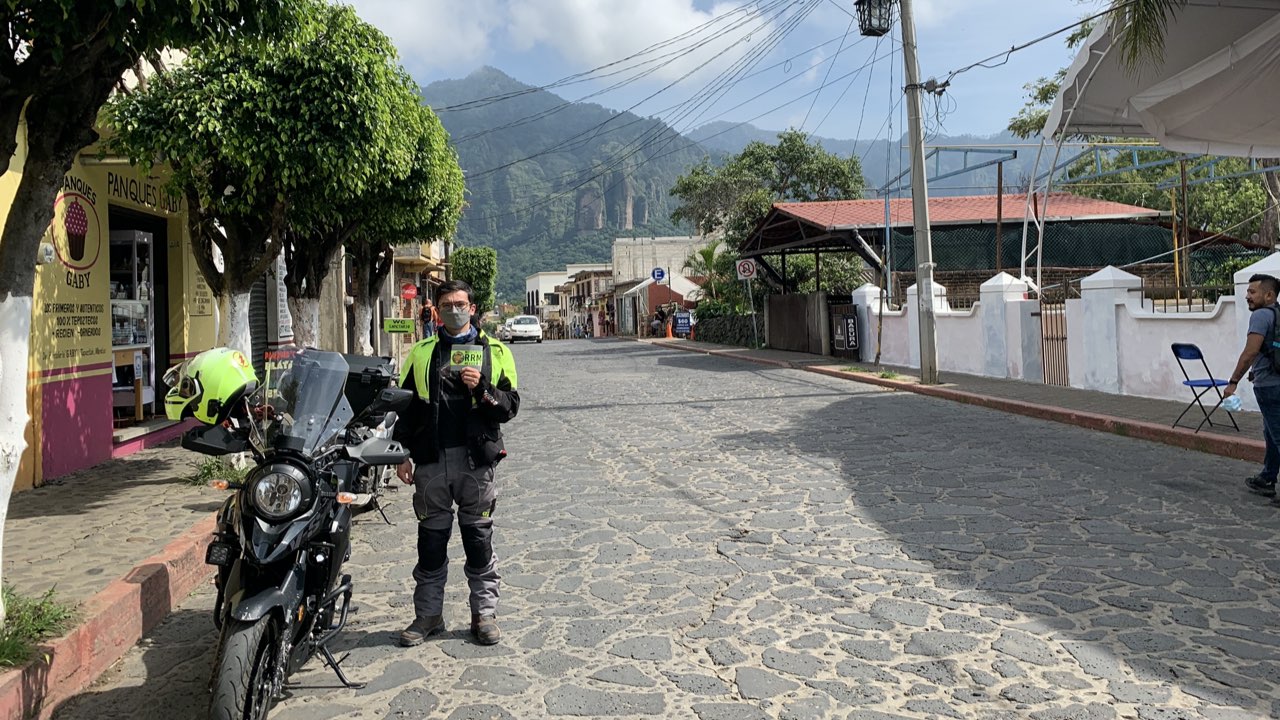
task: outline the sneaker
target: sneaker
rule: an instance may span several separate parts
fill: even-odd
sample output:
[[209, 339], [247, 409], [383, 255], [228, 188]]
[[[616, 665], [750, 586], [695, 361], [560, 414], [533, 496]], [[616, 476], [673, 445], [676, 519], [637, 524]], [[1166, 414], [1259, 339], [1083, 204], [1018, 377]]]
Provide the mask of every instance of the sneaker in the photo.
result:
[[501, 637], [501, 633], [496, 623], [496, 619], [494, 615], [472, 615], [471, 633], [479, 644], [486, 645], [493, 645], [498, 643]]
[[400, 633], [399, 640], [401, 646], [410, 647], [420, 645], [429, 637], [443, 631], [445, 627], [442, 614], [416, 619], [404, 630]]
[[1253, 493], [1268, 497], [1276, 497], [1276, 481], [1274, 478], [1269, 480], [1264, 478], [1260, 475], [1255, 475], [1246, 479], [1245, 483], [1249, 490]]

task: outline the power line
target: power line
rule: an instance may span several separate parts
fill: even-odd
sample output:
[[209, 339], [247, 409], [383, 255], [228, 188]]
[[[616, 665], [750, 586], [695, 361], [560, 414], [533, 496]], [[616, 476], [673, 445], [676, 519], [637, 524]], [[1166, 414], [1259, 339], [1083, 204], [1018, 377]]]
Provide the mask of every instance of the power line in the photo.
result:
[[[816, 93], [801, 123], [800, 128], [802, 131], [807, 123], [808, 119], [821, 95]], [[838, 56], [843, 49], [845, 40], [851, 31], [856, 19], [851, 17], [849, 24], [841, 41], [840, 47], [837, 51]], [[827, 69], [822, 82], [824, 86], [829, 78], [831, 71], [834, 67], [834, 61]]]
[[[468, 180], [478, 179], [523, 162], [552, 153], [562, 148], [571, 141], [598, 130], [624, 114], [631, 111], [660, 94], [664, 92], [696, 72], [699, 68], [695, 68], [633, 105], [625, 111], [612, 116], [607, 120], [593, 127], [583, 131], [552, 146], [522, 158], [501, 164], [495, 167], [473, 174], [465, 175]], [[712, 59], [722, 56], [750, 37], [749, 33], [719, 52]], [[787, 0], [777, 0], [771, 7], [773, 7]]]
[[[559, 200], [586, 184], [584, 182], [576, 186], [556, 193], [528, 205], [506, 212], [476, 217], [463, 217], [464, 222], [484, 222], [519, 215]], [[730, 126], [704, 138], [704, 142], [732, 131], [744, 125], [783, 109], [816, 93], [821, 92], [823, 88], [819, 87], [770, 108], [748, 119]], [[648, 158], [640, 164], [654, 161], [688, 149], [688, 145], [676, 149], [654, 155]], [[857, 74], [874, 63], [869, 64], [831, 80], [830, 85], [839, 82]], [[716, 119], [759, 97], [759, 95], [733, 108], [729, 109], [712, 119]], [[612, 171], [612, 168], [588, 178], [587, 182], [600, 178]], [[668, 139], [667, 144], [684, 137], [673, 132], [672, 137]], [[605, 194], [616, 187], [619, 183], [614, 183], [605, 189]], [[884, 58], [878, 56], [877, 61]], [[697, 145], [690, 141], [689, 145]], [[902, 104], [899, 98], [898, 105]]]
[[[1012, 54], [1101, 18], [1134, 4], [1135, 0], [1130, 0], [1122, 4], [1117, 5], [1072, 24], [1046, 34], [1024, 44], [1016, 45], [1005, 51], [950, 72], [941, 85], [946, 85], [957, 76], [979, 67], [990, 69], [1002, 66], [1008, 62]], [[1001, 61], [993, 65], [988, 64], [997, 59]]]
[[[747, 24], [753, 18], [749, 16], [736, 24], [722, 30], [696, 45], [679, 49], [644, 62], [635, 67], [640, 67], [663, 60], [665, 61], [625, 79], [572, 101], [562, 103], [549, 109], [518, 119], [508, 123], [472, 133], [453, 141], [456, 146], [499, 131], [516, 127], [554, 115], [576, 104], [621, 88], [646, 77], [702, 49], [706, 43], [712, 42]], [[766, 11], [784, 4], [788, 0], [775, 0], [772, 4], [763, 9]], [[625, 68], [617, 72], [590, 79], [594, 80], [628, 71], [635, 68]]]
[[713, 25], [758, 3], [754, 0], [730, 10], [688, 31], [650, 46], [628, 56], [580, 73], [570, 75], [548, 84], [476, 99], [435, 109], [437, 113], [473, 109], [541, 90], [547, 90], [587, 80], [598, 71], [607, 69], [629, 61], [693, 35], [704, 29]]

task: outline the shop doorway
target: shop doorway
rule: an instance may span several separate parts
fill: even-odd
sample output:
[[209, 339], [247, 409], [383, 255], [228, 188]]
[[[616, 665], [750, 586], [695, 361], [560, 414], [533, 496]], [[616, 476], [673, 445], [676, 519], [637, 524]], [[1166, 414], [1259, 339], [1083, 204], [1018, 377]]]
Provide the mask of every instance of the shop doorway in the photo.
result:
[[168, 218], [111, 206], [108, 215], [110, 233], [109, 254], [113, 368], [113, 408], [116, 427], [129, 427], [163, 415], [163, 397], [168, 388], [163, 386], [163, 375], [169, 364], [170, 350], [169, 255]]

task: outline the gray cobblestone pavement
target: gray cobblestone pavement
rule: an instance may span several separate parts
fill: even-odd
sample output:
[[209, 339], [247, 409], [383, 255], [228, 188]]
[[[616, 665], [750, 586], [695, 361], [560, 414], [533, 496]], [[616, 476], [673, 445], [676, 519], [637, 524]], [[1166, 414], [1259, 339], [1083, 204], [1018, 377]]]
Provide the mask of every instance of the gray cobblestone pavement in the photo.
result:
[[27, 596], [38, 596], [53, 588], [58, 599], [74, 604], [81, 603], [153, 555], [219, 506], [219, 496], [210, 489], [191, 485], [179, 479], [193, 475], [200, 458], [174, 444], [146, 450], [56, 479], [38, 488], [22, 491], [12, 497], [4, 531], [4, 582]]
[[[391, 497], [393, 528], [362, 518], [351, 564], [359, 610], [339, 643], [349, 674], [370, 684], [362, 691], [337, 690], [331, 674], [312, 664], [272, 714], [272, 719], [401, 718], [669, 717], [726, 720], [833, 718], [1238, 719], [1280, 717], [1280, 565], [1276, 510], [1237, 488], [1249, 464], [805, 373], [623, 342], [566, 342], [516, 347], [525, 405], [508, 432], [511, 458], [501, 465], [496, 544], [504, 585], [500, 614], [503, 644], [483, 648], [468, 641], [461, 547], [455, 546], [446, 610], [451, 631], [415, 649], [397, 648], [393, 637], [410, 619], [414, 531], [407, 491]], [[198, 592], [90, 690], [62, 707], [56, 718], [202, 718], [213, 640], [208, 589]]]

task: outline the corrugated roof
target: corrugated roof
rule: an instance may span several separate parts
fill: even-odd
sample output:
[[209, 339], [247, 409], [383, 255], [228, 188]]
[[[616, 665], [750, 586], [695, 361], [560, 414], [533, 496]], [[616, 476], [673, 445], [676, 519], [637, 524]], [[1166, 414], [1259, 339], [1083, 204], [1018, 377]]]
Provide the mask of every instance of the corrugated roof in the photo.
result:
[[[883, 228], [885, 224], [885, 204], [883, 199], [841, 201], [777, 203], [773, 206], [775, 211], [829, 231], [838, 230]], [[1167, 212], [1103, 200], [1078, 196], [1068, 193], [1052, 193], [1048, 200], [1046, 221], [1137, 219], [1167, 216]], [[930, 225], [995, 224], [997, 216], [997, 195], [981, 195], [977, 196], [933, 197], [929, 199]], [[1027, 199], [1025, 195], [1006, 194], [1003, 199], [1003, 222], [1022, 222], [1027, 214]], [[890, 224], [895, 227], [909, 227], [913, 225], [912, 199], [890, 199]], [[1040, 207], [1046, 206], [1041, 196]]]

